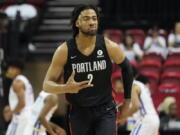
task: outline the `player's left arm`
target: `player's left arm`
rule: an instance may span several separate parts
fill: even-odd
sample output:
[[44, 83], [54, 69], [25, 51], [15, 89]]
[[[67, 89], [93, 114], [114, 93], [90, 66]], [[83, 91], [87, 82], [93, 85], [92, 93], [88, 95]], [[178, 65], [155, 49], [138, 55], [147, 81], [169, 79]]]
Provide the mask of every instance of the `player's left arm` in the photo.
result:
[[50, 95], [45, 99], [45, 103], [43, 104], [45, 104], [41, 112], [39, 119], [41, 123], [46, 129], [48, 132], [48, 133], [52, 135], [57, 134], [56, 131], [55, 132], [53, 128], [55, 127], [51, 124], [53, 123], [46, 120], [46, 116], [51, 109], [56, 105], [57, 105], [58, 101], [58, 99], [57, 95]]
[[23, 81], [19, 80], [15, 79], [17, 80], [14, 80], [12, 86], [14, 90], [14, 91], [16, 94], [18, 98], [18, 103], [14, 110], [12, 110], [13, 115], [14, 114], [17, 114], [21, 112], [21, 111], [25, 106], [25, 86]]
[[139, 99], [140, 92], [140, 88], [139, 87], [135, 85], [133, 88], [132, 93], [131, 103], [132, 105], [131, 104], [129, 111], [128, 109], [128, 114], [126, 115], [130, 116], [139, 110], [141, 105]]
[[58, 135], [66, 135], [66, 131], [62, 128], [56, 124], [52, 122], [50, 122], [51, 127], [53, 128]]
[[127, 120], [128, 117], [131, 116], [136, 112], [137, 112], [141, 105], [139, 99], [140, 92], [140, 88], [139, 87], [135, 85], [135, 87], [134, 85], [132, 91], [131, 95], [132, 99], [131, 97], [131, 104], [129, 108], [128, 109], [124, 109], [123, 106], [123, 105], [118, 108], [119, 112], [120, 110], [121, 116], [121, 117], [118, 121], [118, 123], [122, 123]]
[[105, 37], [105, 42], [106, 46], [109, 56], [114, 63], [118, 64], [121, 68], [122, 70], [124, 91], [125, 102], [129, 104], [130, 102], [131, 97], [131, 93], [133, 78], [133, 73], [132, 68], [129, 62], [125, 56], [123, 52], [119, 46], [119, 45], [112, 41], [106, 38]]

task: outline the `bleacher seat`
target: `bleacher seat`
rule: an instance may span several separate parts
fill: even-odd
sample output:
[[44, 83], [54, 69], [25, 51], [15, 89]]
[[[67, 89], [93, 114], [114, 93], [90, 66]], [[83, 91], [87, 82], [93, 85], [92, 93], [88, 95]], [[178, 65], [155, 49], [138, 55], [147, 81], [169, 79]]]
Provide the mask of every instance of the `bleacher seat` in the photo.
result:
[[115, 79], [121, 77], [122, 77], [122, 76], [121, 72], [117, 71], [115, 72], [111, 75], [111, 82], [114, 82]]
[[180, 92], [180, 86], [174, 84], [170, 84], [166, 83], [165, 84], [161, 84], [158, 88], [158, 89], [159, 92], [168, 93], [166, 94], [171, 93], [175, 93]]
[[178, 60], [167, 60], [164, 64], [163, 68], [163, 72], [171, 72], [180, 73], [180, 60], [176, 61]]
[[152, 52], [144, 54], [143, 59], [144, 61], [149, 60], [157, 61], [162, 62], [163, 59], [161, 55], [154, 52]]
[[179, 85], [180, 87], [180, 73], [168, 72], [164, 72], [161, 77], [161, 84], [172, 84]]
[[121, 30], [115, 29], [108, 29], [106, 30], [102, 33], [109, 35], [107, 36], [111, 36], [109, 38], [113, 41], [117, 43], [121, 43], [123, 38], [123, 32]]
[[143, 60], [140, 64], [139, 69], [141, 70], [139, 71], [147, 72], [145, 71], [150, 72], [148, 71], [155, 72], [157, 74], [159, 74], [161, 71], [161, 67], [162, 65], [160, 61], [148, 60]]
[[143, 48], [143, 46], [145, 38], [145, 34], [144, 30], [140, 29], [130, 29], [126, 31], [126, 33], [132, 35], [134, 38], [135, 42], [136, 42], [141, 46], [139, 47]]
[[174, 60], [179, 61], [180, 61], [180, 52], [172, 52], [168, 54], [167, 59], [167, 60], [171, 60], [176, 61]]

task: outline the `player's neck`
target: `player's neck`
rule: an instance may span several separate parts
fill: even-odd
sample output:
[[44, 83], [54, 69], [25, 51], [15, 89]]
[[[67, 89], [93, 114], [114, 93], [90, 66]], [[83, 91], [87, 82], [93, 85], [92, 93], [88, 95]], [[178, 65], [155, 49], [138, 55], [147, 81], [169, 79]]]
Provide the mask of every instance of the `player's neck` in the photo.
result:
[[77, 45], [81, 48], [87, 48], [91, 46], [94, 46], [96, 41], [96, 36], [89, 36], [82, 34], [78, 34], [76, 38]]

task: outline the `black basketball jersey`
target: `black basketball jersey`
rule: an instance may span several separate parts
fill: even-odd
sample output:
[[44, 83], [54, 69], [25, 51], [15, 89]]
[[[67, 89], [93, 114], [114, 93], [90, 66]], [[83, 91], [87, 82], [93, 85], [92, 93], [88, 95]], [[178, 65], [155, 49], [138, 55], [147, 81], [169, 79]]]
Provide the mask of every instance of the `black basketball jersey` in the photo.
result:
[[91, 84], [95, 85], [93, 86], [79, 91], [79, 93], [75, 94], [66, 94], [67, 99], [71, 104], [83, 107], [87, 107], [100, 105], [109, 102], [113, 99], [112, 96], [111, 76], [112, 70], [112, 64], [110, 59], [105, 45], [104, 38], [103, 36], [97, 35], [96, 40], [95, 48], [92, 53], [88, 56], [83, 55], [77, 48], [76, 42], [75, 39], [72, 39], [67, 42], [68, 50], [68, 58], [67, 63], [64, 68], [64, 78], [65, 82], [67, 81], [73, 70], [74, 72], [75, 70], [75, 81], [79, 82], [87, 80], [90, 80]]

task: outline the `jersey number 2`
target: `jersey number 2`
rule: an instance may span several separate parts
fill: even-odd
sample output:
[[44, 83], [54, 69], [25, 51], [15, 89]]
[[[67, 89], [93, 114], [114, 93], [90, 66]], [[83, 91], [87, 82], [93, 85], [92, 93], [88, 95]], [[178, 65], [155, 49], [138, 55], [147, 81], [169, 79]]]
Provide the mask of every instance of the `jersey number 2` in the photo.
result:
[[88, 74], [87, 77], [89, 80], [88, 86], [89, 85], [90, 85], [93, 79], [93, 75], [92, 74]]

